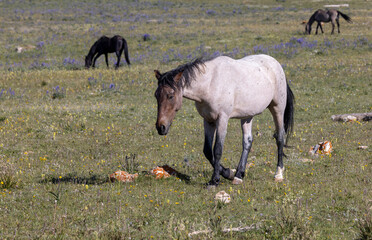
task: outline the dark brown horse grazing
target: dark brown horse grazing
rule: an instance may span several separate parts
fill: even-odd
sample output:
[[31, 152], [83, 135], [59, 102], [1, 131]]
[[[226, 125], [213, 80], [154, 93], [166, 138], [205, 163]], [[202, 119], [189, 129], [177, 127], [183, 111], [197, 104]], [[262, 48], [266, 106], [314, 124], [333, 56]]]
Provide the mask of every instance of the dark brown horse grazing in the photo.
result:
[[124, 50], [124, 52], [125, 57], [126, 61], [130, 66], [130, 63], [128, 55], [128, 48], [126, 40], [122, 37], [118, 35], [115, 35], [115, 36], [111, 38], [104, 36], [100, 37], [93, 45], [90, 49], [89, 53], [88, 54], [85, 58], [85, 68], [89, 68], [91, 65], [94, 69], [96, 60], [103, 54], [105, 55], [105, 59], [107, 67], [109, 67], [108, 62], [108, 53], [114, 53], [115, 51], [117, 58], [116, 69], [119, 67], [121, 55]]
[[323, 34], [324, 32], [322, 28], [321, 23], [322, 22], [326, 22], [324, 23], [331, 22], [332, 24], [332, 30], [331, 34], [333, 34], [334, 33], [335, 23], [337, 23], [338, 31], [338, 33], [340, 33], [339, 26], [339, 16], [341, 15], [346, 21], [350, 23], [352, 22], [350, 17], [343, 13], [337, 10], [332, 9], [327, 11], [325, 10], [319, 9], [311, 16], [307, 24], [306, 25], [305, 30], [307, 34], [311, 34], [311, 27], [314, 21], [318, 22], [317, 23], [316, 33], [317, 35], [319, 26]]

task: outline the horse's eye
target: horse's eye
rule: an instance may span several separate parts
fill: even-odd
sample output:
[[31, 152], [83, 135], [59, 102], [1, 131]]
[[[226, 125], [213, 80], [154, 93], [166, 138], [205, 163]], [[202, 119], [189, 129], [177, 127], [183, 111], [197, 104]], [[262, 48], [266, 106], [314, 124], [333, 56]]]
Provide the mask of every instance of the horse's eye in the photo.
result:
[[169, 100], [173, 99], [174, 96], [173, 95], [169, 95], [168, 98]]

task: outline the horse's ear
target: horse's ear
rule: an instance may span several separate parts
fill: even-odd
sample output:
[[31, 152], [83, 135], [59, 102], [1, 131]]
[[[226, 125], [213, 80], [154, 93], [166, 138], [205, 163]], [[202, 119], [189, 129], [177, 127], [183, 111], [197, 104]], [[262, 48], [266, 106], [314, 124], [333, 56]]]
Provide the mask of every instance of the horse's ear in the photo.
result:
[[174, 80], [177, 84], [179, 81], [182, 77], [183, 71], [179, 72], [174, 78]]
[[161, 74], [158, 70], [154, 70], [155, 76], [159, 81], [161, 77]]

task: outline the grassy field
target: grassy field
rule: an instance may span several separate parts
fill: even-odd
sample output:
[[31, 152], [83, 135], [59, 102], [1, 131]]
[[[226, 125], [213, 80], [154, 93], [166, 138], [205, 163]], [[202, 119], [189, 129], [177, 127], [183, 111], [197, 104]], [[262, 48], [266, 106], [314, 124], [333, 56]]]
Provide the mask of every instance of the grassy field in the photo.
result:
[[[330, 2], [326, 1], [253, 1], [119, 1], [113, 0], [41, 1], [0, 1], [0, 235], [0, 239], [184, 239], [195, 231], [212, 230], [190, 237], [196, 239], [372, 239], [371, 122], [340, 123], [331, 121], [330, 115], [372, 111], [371, 28], [371, 5], [366, 1], [346, 1], [350, 6], [339, 9], [353, 18], [353, 25], [341, 19], [341, 34], [330, 35], [331, 24], [324, 24], [325, 34], [304, 36], [304, 22], [315, 10]], [[211, 178], [212, 168], [203, 155], [203, 123], [192, 102], [185, 99], [167, 137], [157, 135], [155, 127], [157, 108], [154, 92], [158, 84], [152, 70], [167, 71], [203, 55], [212, 56], [222, 54], [237, 58], [256, 53], [270, 54], [281, 63], [296, 98], [295, 126], [289, 144], [294, 147], [285, 149], [285, 181], [278, 183], [273, 180], [276, 163], [276, 144], [273, 138], [274, 124], [268, 110], [253, 120], [254, 140], [244, 184], [236, 186], [224, 179], [217, 189], [231, 194], [231, 204], [221, 204], [214, 201], [215, 192], [207, 191], [204, 184]], [[110, 69], [106, 68], [103, 56], [98, 60], [96, 69], [84, 70], [84, 57], [93, 43], [102, 35], [111, 36], [121, 34], [128, 41], [131, 66], [124, 64], [116, 72], [113, 66], [116, 61], [114, 54], [109, 55]], [[236, 167], [241, 153], [241, 138], [240, 121], [230, 120], [222, 163], [229, 167]], [[157, 180], [143, 173], [165, 163], [190, 177], [190, 182], [175, 178]], [[119, 169], [141, 174], [134, 183], [109, 183], [108, 175]], [[324, 140], [332, 141], [334, 150], [331, 155], [314, 157], [307, 154], [310, 147]], [[250, 231], [225, 233], [223, 229], [252, 226]], [[17, 54], [16, 47], [26, 47], [25, 51]], [[150, 41], [142, 40], [145, 33], [150, 35]], [[360, 145], [369, 146], [367, 150], [357, 150]]]

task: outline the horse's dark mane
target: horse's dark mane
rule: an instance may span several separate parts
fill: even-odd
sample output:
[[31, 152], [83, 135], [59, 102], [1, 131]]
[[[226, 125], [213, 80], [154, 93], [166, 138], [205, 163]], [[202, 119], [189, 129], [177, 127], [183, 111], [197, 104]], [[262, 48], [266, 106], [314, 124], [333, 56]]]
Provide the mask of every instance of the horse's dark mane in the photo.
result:
[[107, 36], [101, 36], [92, 46], [89, 51], [88, 55], [87, 56], [92, 58], [96, 51], [97, 45], [98, 45], [100, 40], [105, 37]]
[[87, 56], [91, 58], [92, 58], [95, 52], [96, 46], [97, 48], [98, 41], [96, 41], [92, 46], [89, 51], [88, 55]]
[[[196, 59], [191, 62], [181, 65], [174, 69], [163, 74], [162, 75], [159, 81], [159, 85], [167, 85], [174, 89], [177, 88], [182, 88], [190, 86], [191, 82], [193, 81], [195, 77], [197, 72], [202, 72], [202, 68], [203, 68], [205, 63], [213, 59], [214, 58], [212, 58], [201, 57]], [[182, 72], [182, 76], [181, 80], [177, 82], [173, 80], [178, 73]]]
[[307, 25], [311, 26], [315, 20], [316, 13], [317, 15], [319, 10], [318, 10], [313, 13], [308, 21]]

